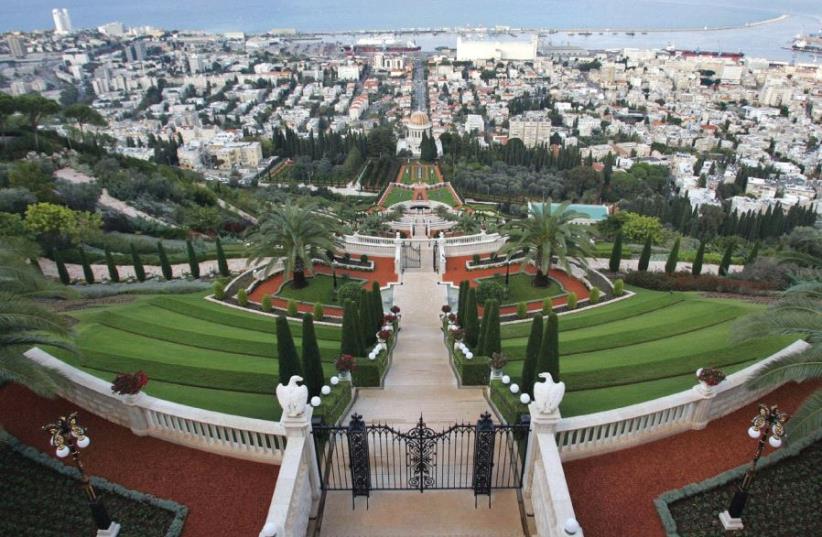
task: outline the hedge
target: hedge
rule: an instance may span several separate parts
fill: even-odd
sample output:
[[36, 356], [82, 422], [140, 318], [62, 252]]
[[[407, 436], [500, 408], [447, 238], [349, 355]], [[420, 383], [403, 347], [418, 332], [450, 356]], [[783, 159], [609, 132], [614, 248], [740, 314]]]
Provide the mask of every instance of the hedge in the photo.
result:
[[709, 274], [696, 276], [690, 273], [682, 272], [671, 274], [656, 272], [629, 272], [624, 281], [631, 285], [659, 291], [686, 291], [723, 292], [745, 294], [758, 294], [763, 292], [776, 290], [776, 286], [772, 283], [766, 281], [752, 280], [746, 280], [713, 275]]
[[490, 383], [490, 399], [501, 415], [504, 420], [509, 424], [516, 424], [520, 422], [520, 417], [524, 414], [529, 415], [528, 405], [522, 404], [519, 398], [522, 392], [515, 394], [511, 393], [510, 389], [510, 385], [505, 385], [499, 380], [492, 380]]

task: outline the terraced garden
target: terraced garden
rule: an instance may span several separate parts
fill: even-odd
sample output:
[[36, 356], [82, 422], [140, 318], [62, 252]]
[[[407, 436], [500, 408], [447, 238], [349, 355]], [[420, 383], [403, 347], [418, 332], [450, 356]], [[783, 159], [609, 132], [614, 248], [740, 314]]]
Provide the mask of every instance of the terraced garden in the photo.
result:
[[454, 196], [449, 188], [444, 187], [440, 188], [431, 189], [427, 192], [429, 200], [444, 203], [452, 207], [456, 206], [458, 203]]
[[[600, 308], [560, 317], [560, 372], [568, 390], [561, 407], [564, 417], [616, 408], [656, 398], [690, 388], [695, 384], [694, 370], [708, 366], [720, 367], [727, 373], [737, 371], [781, 349], [797, 338], [790, 336], [765, 338], [741, 344], [730, 342], [730, 328], [733, 320], [764, 307], [752, 303], [733, 300], [704, 298], [692, 293], [665, 293], [632, 288], [638, 295]], [[516, 379], [520, 378], [531, 321], [502, 326], [503, 350], [511, 359], [505, 368], [505, 373]]]
[[414, 191], [402, 188], [396, 188], [392, 185], [389, 185], [389, 191], [382, 204], [385, 207], [389, 207], [395, 204], [407, 201], [411, 201], [413, 197], [413, 192]]
[[[48, 349], [54, 354], [94, 375], [110, 380], [118, 373], [144, 370], [151, 379], [145, 390], [148, 394], [180, 403], [223, 412], [264, 419], [278, 419], [281, 411], [273, 394], [279, 379], [274, 318], [239, 311], [207, 301], [200, 294], [139, 297], [134, 302], [70, 312], [80, 322], [75, 326], [80, 355], [72, 355], [56, 349]], [[332, 361], [339, 352], [340, 327], [315, 324], [326, 380], [336, 372]], [[348, 395], [336, 388], [316, 411], [330, 417], [340, 411], [348, 401]], [[290, 325], [298, 353], [301, 353], [302, 325], [294, 320]]]
[[400, 182], [407, 184], [421, 183], [430, 184], [436, 184], [441, 182], [436, 172], [434, 165], [414, 163], [404, 165], [400, 173]]

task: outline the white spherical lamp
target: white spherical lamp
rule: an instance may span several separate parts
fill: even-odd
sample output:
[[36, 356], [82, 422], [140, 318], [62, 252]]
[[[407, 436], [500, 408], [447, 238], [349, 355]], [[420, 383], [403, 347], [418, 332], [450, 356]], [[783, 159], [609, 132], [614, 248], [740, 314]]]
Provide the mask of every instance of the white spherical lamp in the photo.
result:
[[87, 436], [81, 436], [77, 441], [77, 446], [80, 448], [85, 448], [89, 446], [90, 444], [90, 438]]
[[503, 383], [507, 385], [508, 384], [512, 381], [511, 380], [510, 376], [506, 375], [503, 375], [502, 380]]
[[776, 449], [782, 446], [782, 439], [776, 436], [770, 436], [769, 439], [769, 444], [770, 444], [772, 448]]
[[760, 436], [760, 432], [757, 428], [753, 427], [750, 427], [747, 432], [750, 438], [755, 439], [759, 438]]
[[335, 376], [332, 376], [330, 379], [330, 384], [336, 386], [339, 382], [339, 377]]
[[327, 385], [323, 385], [325, 386], [322, 386], [321, 391], [322, 395], [329, 395], [331, 392], [331, 387]]
[[520, 401], [521, 403], [526, 405], [530, 403], [530, 395], [526, 393], [524, 393], [520, 395]]
[[310, 402], [313, 407], [316, 407], [320, 406], [321, 402], [321, 398], [319, 396], [315, 396], [313, 397], [312, 397]]
[[568, 518], [564, 525], [564, 530], [566, 534], [570, 535], [574, 535], [578, 533], [581, 528], [578, 522], [573, 518]]
[[520, 389], [519, 385], [515, 383], [513, 384], [511, 384], [509, 388], [511, 392], [511, 393], [515, 394], [519, 393]]
[[468, 351], [465, 355], [466, 359], [473, 359], [474, 355], [472, 352]]
[[64, 445], [57, 449], [56, 452], [57, 457], [62, 458], [63, 458], [67, 457], [70, 453], [70, 449], [66, 446]]

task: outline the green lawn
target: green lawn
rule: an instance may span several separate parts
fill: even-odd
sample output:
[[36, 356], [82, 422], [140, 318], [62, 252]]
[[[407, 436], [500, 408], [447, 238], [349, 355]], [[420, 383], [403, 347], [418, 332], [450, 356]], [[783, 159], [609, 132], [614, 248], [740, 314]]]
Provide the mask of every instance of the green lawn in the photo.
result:
[[[568, 391], [561, 408], [564, 417], [611, 409], [653, 399], [690, 388], [695, 384], [694, 373], [697, 368], [709, 366], [720, 367], [727, 373], [733, 372], [770, 355], [794, 341], [794, 336], [770, 337], [738, 344], [730, 339], [733, 321], [764, 307], [744, 301], [703, 298], [694, 293], [665, 293], [632, 288], [637, 293], [634, 297], [603, 307], [560, 317], [560, 373]], [[520, 378], [530, 325], [529, 321], [503, 326], [503, 351], [511, 358], [504, 371], [515, 379]]]
[[[80, 355], [73, 355], [57, 349], [48, 349], [63, 360], [110, 381], [119, 372], [144, 370], [151, 379], [146, 388], [147, 393], [172, 401], [217, 411], [264, 419], [278, 419], [280, 411], [273, 393], [278, 382], [275, 325], [274, 318], [243, 312], [203, 300], [202, 293], [190, 295], [141, 296], [133, 302], [70, 312], [79, 322], [75, 327]], [[315, 325], [326, 378], [336, 373], [332, 362], [339, 351], [340, 327]], [[335, 390], [323, 403], [318, 412], [338, 411], [346, 396]], [[289, 321], [297, 349], [301, 353], [302, 328], [299, 322]]]
[[[564, 290], [559, 283], [551, 279], [548, 287], [541, 288], [532, 286], [533, 276], [524, 273], [512, 272], [509, 277], [508, 294], [507, 298], [503, 301], [503, 305], [512, 305], [521, 302], [526, 302], [543, 299], [563, 294]], [[495, 281], [505, 286], [505, 278], [504, 273], [502, 274], [481, 279], [481, 281]]]
[[444, 203], [452, 207], [456, 205], [457, 201], [451, 193], [450, 189], [443, 187], [444, 188], [430, 189], [428, 191], [428, 196], [429, 200]]
[[407, 201], [411, 201], [413, 197], [413, 192], [414, 191], [402, 188], [397, 188], [393, 186], [389, 185], [390, 192], [386, 197], [383, 206], [385, 207], [389, 207], [395, 204]]
[[[302, 289], [295, 289], [290, 281], [286, 282], [277, 294], [280, 297], [305, 302], [327, 304], [338, 304], [337, 298], [333, 284], [333, 277], [322, 274], [318, 274], [313, 277], [307, 279], [309, 286]], [[351, 282], [358, 282], [364, 284], [366, 280], [362, 280], [347, 278], [338, 278], [338, 286]]]

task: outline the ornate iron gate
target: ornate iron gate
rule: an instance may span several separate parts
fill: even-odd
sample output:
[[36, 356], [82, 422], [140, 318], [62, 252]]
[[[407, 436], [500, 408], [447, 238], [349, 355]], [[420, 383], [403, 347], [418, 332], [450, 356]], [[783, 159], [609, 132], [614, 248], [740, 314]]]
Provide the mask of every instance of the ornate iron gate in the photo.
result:
[[422, 416], [414, 428], [403, 432], [383, 424], [367, 425], [358, 414], [353, 415], [348, 426], [314, 426], [313, 433], [324, 490], [352, 490], [352, 497], [362, 496], [369, 497], [372, 490], [410, 490], [422, 492], [431, 489], [472, 489], [475, 496], [484, 495], [490, 497], [492, 489], [509, 489], [522, 487], [525, 452], [528, 440], [529, 424], [506, 425], [494, 423], [486, 412], [475, 424], [455, 424], [438, 432], [426, 426]]
[[402, 269], [413, 268], [421, 268], [421, 245], [414, 245], [408, 242], [404, 242], [402, 245]]

